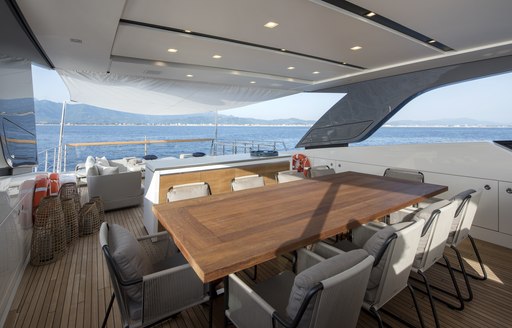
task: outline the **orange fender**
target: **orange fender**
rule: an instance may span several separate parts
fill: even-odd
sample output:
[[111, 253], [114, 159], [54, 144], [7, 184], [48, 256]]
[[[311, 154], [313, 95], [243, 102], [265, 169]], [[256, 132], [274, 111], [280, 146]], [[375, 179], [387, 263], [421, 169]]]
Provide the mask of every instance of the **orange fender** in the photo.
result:
[[59, 174], [57, 173], [51, 173], [49, 177], [49, 187], [48, 191], [49, 195], [57, 195], [59, 191], [60, 184], [59, 183]]

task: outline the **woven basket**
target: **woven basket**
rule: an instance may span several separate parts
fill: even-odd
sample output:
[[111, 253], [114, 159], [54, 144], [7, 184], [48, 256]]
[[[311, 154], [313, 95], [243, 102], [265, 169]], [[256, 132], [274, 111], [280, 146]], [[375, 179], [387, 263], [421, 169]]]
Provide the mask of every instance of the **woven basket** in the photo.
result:
[[41, 265], [54, 262], [60, 258], [67, 250], [66, 237], [66, 228], [64, 215], [59, 197], [55, 196], [50, 196], [42, 199], [36, 211], [31, 244], [31, 263], [34, 265]]
[[80, 212], [81, 206], [80, 200], [80, 196], [78, 192], [77, 186], [75, 182], [67, 182], [69, 183], [65, 183], [60, 187], [59, 194], [61, 200], [70, 198], [74, 200], [75, 206], [77, 213]]
[[79, 229], [78, 224], [78, 213], [75, 207], [75, 201], [70, 198], [66, 199], [62, 199], [61, 201], [66, 227], [66, 243], [69, 245], [78, 238], [78, 233]]
[[100, 225], [99, 214], [95, 202], [89, 202], [84, 204], [79, 213], [79, 236], [89, 235], [95, 233], [99, 231]]
[[105, 222], [105, 217], [104, 204], [100, 196], [95, 196], [90, 199], [90, 201], [95, 203], [98, 211], [100, 222], [100, 224], [104, 222]]

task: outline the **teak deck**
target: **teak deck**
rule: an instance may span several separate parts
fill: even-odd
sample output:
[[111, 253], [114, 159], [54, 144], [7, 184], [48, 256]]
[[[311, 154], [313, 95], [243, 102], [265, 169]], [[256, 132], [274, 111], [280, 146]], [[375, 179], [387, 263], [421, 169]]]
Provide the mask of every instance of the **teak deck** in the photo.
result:
[[356, 226], [385, 216], [395, 211], [436, 195], [447, 190], [446, 186], [414, 182], [354, 172], [344, 172], [338, 174], [224, 194], [173, 203], [155, 205], [153, 210], [161, 225], [172, 235], [175, 242], [203, 282], [210, 282], [272, 259], [279, 255], [347, 231]]
[[[5, 327], [100, 327], [112, 290], [97, 235], [83, 237], [70, 248], [65, 256], [55, 263], [39, 267], [28, 265], [10, 311]], [[436, 304], [442, 327], [466, 328], [471, 327], [508, 327], [512, 321], [510, 306], [512, 302], [512, 250], [481, 241], [476, 241], [487, 268], [490, 278], [486, 281], [471, 280], [475, 297], [472, 302], [466, 304], [465, 311], [454, 311], [439, 303]], [[199, 305], [183, 312], [178, 317], [161, 324], [161, 327], [185, 328], [198, 327], [207, 327], [208, 310], [207, 306]], [[142, 208], [132, 208], [107, 213], [107, 221], [125, 226], [137, 236], [145, 235], [145, 231], [142, 222]], [[387, 304], [384, 308], [417, 325], [415, 312], [412, 306], [409, 293], [405, 290]], [[289, 262], [282, 257], [278, 258], [259, 266], [258, 281], [263, 280], [290, 266]], [[434, 283], [449, 289], [450, 285], [448, 276], [441, 266], [435, 266], [427, 273]], [[417, 293], [422, 313], [428, 327], [434, 326], [428, 300], [424, 295]], [[362, 311], [358, 325], [359, 328], [376, 327], [376, 323], [370, 315]], [[222, 327], [222, 296], [215, 304], [214, 327]], [[114, 305], [107, 327], [121, 327], [117, 304]], [[465, 242], [462, 247], [462, 252], [466, 259], [467, 267], [479, 267], [472, 256], [468, 258], [470, 244]], [[385, 314], [383, 319], [393, 327], [404, 327]], [[249, 284], [255, 284], [243, 273], [238, 274]], [[458, 275], [459, 284], [463, 284], [462, 278]], [[452, 253], [447, 249], [446, 254]]]

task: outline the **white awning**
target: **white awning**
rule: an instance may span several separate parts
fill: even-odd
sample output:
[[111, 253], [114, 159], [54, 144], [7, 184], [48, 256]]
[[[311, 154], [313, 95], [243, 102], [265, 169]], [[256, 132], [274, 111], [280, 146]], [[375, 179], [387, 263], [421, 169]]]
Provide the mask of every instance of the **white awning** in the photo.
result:
[[160, 79], [144, 77], [125, 76], [116, 74], [94, 73], [88, 73], [63, 70], [57, 70], [69, 90], [71, 100], [99, 107], [133, 113], [140, 114], [169, 115], [186, 114], [215, 111], [240, 107], [297, 93], [296, 91], [290, 90], [221, 84]]

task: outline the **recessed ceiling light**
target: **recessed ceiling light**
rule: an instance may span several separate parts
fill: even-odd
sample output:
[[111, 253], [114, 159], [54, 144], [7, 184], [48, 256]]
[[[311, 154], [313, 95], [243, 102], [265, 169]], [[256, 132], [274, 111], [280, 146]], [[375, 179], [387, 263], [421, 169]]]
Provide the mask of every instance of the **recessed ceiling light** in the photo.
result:
[[70, 42], [77, 43], [81, 44], [82, 42], [82, 40], [80, 39], [74, 38], [70, 38]]
[[376, 13], [372, 12], [368, 12], [368, 13], [364, 15], [367, 17], [372, 17], [376, 15]]
[[178, 51], [178, 50], [173, 48], [169, 48], [167, 51], [170, 53], [177, 53]]
[[436, 40], [432, 39], [427, 42], [430, 44], [432, 44], [436, 42]]
[[280, 50], [284, 52], [287, 50], [283, 48]]
[[317, 71], [315, 71], [311, 74], [319, 74], [321, 72]]
[[279, 24], [275, 22], [270, 21], [268, 22], [264, 25], [264, 26], [271, 29], [277, 27]]
[[255, 81], [250, 81], [251, 84], [255, 84], [257, 82]]
[[291, 66], [286, 69], [291, 70], [295, 69], [295, 67]]
[[217, 59], [223, 58], [221, 57], [223, 56], [216, 54], [212, 56], [212, 58]]
[[192, 31], [190, 30], [185, 29], [184, 32], [187, 33], [192, 33]]
[[292, 78], [288, 78], [287, 81], [292, 82], [294, 82], [294, 79]]
[[191, 74], [187, 74], [186, 77], [187, 77], [191, 78], [195, 76]]
[[356, 51], [362, 49], [362, 47], [360, 46], [355, 46], [349, 49], [352, 49], [350, 50]]
[[166, 63], [161, 61], [155, 61], [154, 64], [156, 66], [158, 66], [162, 67], [166, 66]]

